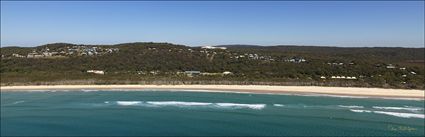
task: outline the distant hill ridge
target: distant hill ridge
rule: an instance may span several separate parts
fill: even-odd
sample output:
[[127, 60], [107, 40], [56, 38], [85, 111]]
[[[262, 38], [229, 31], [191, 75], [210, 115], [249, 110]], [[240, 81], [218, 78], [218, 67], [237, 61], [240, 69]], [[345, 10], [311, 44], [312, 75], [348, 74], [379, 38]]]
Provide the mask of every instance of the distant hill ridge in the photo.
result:
[[[300, 47], [307, 48], [346, 48], [350, 49], [367, 48], [367, 49], [374, 48], [402, 48], [407, 49], [411, 48], [416, 49], [424, 49], [424, 47], [347, 47], [327, 46], [306, 45], [266, 45], [268, 46], [263, 45], [259, 45], [241, 44], [230, 44], [226, 45], [213, 45], [213, 47], [217, 47], [236, 48], [266, 48], [287, 47], [295, 47], [302, 48]], [[176, 44], [164, 42], [131, 42], [127, 43], [111, 44], [79, 44], [69, 43], [60, 42], [56, 43], [51, 43], [38, 46], [34, 46], [36, 47], [55, 46], [144, 46], [152, 44], [159, 45], [176, 45], [180, 46], [191, 47], [191, 46], [182, 45], [180, 44]], [[24, 47], [16, 45], [15, 46], [11, 46], [1, 47], [2, 48], [35, 48], [33, 47]], [[196, 46], [192, 48], [201, 47], [203, 46]]]
[[[248, 45], [216, 45], [228, 48], [214, 48], [192, 47], [168, 43], [139, 42], [108, 45], [88, 45], [65, 43], [54, 43], [33, 47], [1, 47], [1, 53], [2, 57], [0, 71], [2, 84], [66, 81], [86, 81], [91, 78], [94, 82], [111, 83], [126, 81], [132, 83], [139, 83], [136, 81], [164, 81], [168, 82], [173, 81], [193, 83], [200, 83], [193, 81], [239, 83], [253, 82], [262, 83], [274, 83], [278, 85], [284, 85], [289, 82], [296, 85], [360, 86], [367, 87], [424, 88], [424, 48], [366, 47], [329, 47], [284, 45], [270, 46]], [[186, 71], [197, 76], [189, 77], [185, 76]], [[97, 72], [102, 75], [95, 75], [90, 72]]]
[[[347, 55], [362, 55], [373, 56], [374, 58], [381, 57], [387, 57], [393, 60], [424, 60], [424, 48], [412, 48], [390, 47], [339, 47], [317, 46], [305, 46], [287, 45], [265, 46], [256, 45], [236, 44], [231, 45], [217, 45], [213, 47], [225, 47], [230, 50], [234, 50], [242, 52], [247, 52], [251, 51], [260, 52], [276, 53], [295, 52], [303, 53], [320, 54]], [[190, 47], [188, 46], [169, 43], [141, 42], [133, 42], [131, 43], [124, 43], [109, 45], [86, 45], [82, 44], [62, 43], [55, 43], [47, 44], [35, 47], [2, 47], [2, 55], [8, 55], [13, 53], [11, 52], [16, 52], [22, 54], [27, 54], [35, 49], [41, 49], [47, 47], [54, 49], [72, 46], [87, 46], [91, 47], [96, 46], [108, 47], [127, 48], [135, 46], [137, 47], [166, 48], [173, 48], [198, 49], [202, 47]]]

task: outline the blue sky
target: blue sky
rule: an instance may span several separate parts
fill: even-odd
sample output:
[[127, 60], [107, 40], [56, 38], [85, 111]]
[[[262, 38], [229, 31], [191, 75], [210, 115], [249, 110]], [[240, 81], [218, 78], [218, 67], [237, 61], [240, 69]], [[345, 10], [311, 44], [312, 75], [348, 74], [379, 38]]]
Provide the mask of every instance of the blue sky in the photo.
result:
[[27, 1], [14, 2], [10, 1], [1, 1], [1, 46], [36, 46], [48, 43], [59, 42], [82, 44], [112, 44], [128, 42], [167, 42], [192, 46], [197, 46], [227, 44], [246, 44], [269, 45], [287, 44], [352, 47], [381, 47], [385, 46], [392, 47], [396, 46], [403, 47], [424, 47], [424, 1], [396, 2], [377, 2], [365, 1], [343, 2], [305, 1], [301, 2], [279, 1], [270, 2], [236, 1], [231, 2], [219, 1], [209, 1], [205, 2], [197, 1], [161, 1], [157, 2], [141, 1], [114, 2], [100, 1], [85, 2], [79, 1], [57, 2], [35, 1], [31, 2]]

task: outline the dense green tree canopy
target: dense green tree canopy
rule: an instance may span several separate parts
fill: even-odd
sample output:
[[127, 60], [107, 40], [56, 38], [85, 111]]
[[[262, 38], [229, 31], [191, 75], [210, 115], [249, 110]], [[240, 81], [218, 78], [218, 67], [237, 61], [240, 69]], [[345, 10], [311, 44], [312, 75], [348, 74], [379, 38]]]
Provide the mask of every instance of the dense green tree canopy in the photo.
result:
[[[378, 87], [409, 88], [424, 88], [424, 48], [350, 48], [328, 47], [298, 46], [256, 46], [234, 45], [222, 45], [228, 49], [210, 49], [165, 43], [126, 43], [114, 45], [79, 45], [63, 43], [54, 43], [31, 48], [13, 47], [1, 47], [2, 58], [0, 72], [2, 85], [11, 84], [36, 84], [41, 82], [64, 83], [68, 82], [73, 83], [122, 83], [123, 81], [136, 84], [157, 81], [161, 81], [165, 83], [178, 83], [187, 82], [193, 84], [199, 83], [210, 84], [266, 84], [289, 85], [359, 86]], [[209, 75], [202, 75], [191, 77], [180, 73], [191, 70], [199, 71]], [[101, 70], [106, 73], [102, 75], [87, 73], [87, 70]], [[232, 72], [232, 75], [212, 75], [225, 72], [226, 71]], [[355, 77], [355, 79], [339, 78], [331, 78], [334, 76]], [[39, 55], [39, 58], [31, 55]]]

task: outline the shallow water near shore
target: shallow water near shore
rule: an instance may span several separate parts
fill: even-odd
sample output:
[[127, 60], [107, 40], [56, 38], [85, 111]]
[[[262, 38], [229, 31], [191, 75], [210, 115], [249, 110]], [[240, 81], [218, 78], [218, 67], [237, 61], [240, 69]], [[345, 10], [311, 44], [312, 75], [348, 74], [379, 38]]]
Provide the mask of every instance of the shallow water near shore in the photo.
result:
[[276, 95], [262, 94], [218, 93], [196, 92], [148, 91], [113, 91], [85, 90], [65, 92], [57, 92], [47, 90], [43, 92], [1, 92], [1, 136], [26, 136], [30, 135], [41, 136], [45, 135], [56, 136], [88, 136], [92, 135], [103, 136], [132, 136], [177, 135], [181, 136], [200, 135], [242, 136], [246, 135], [259, 136], [292, 136], [296, 135], [311, 136], [320, 135], [331, 136], [335, 135], [346, 136], [353, 135], [360, 136], [364, 135], [371, 136], [388, 136], [392, 135], [401, 136], [424, 136], [424, 101], [412, 100], [379, 99], [367, 98], [355, 98], [315, 96]]

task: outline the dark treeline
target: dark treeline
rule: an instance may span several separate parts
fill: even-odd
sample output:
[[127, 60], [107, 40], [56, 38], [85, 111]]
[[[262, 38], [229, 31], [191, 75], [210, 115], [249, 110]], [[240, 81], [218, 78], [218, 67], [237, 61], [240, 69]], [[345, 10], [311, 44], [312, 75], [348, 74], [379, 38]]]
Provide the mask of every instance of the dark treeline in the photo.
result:
[[[392, 88], [424, 88], [424, 48], [349, 48], [302, 46], [266, 46], [222, 45], [228, 49], [216, 49], [184, 46], [167, 43], [128, 43], [113, 45], [79, 45], [63, 43], [54, 43], [31, 48], [13, 47], [1, 47], [2, 58], [0, 72], [2, 85], [37, 84], [148, 84], [251, 84], [278, 85], [302, 85], [379, 87]], [[201, 75], [187, 76], [183, 71], [199, 71], [203, 73], [210, 73], [215, 75]], [[104, 71], [104, 75], [87, 73], [87, 70], [99, 70]], [[232, 72], [228, 75], [216, 75], [224, 72]], [[39, 55], [41, 57], [33, 57], [29, 55]]]

